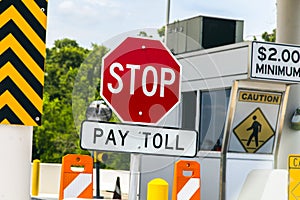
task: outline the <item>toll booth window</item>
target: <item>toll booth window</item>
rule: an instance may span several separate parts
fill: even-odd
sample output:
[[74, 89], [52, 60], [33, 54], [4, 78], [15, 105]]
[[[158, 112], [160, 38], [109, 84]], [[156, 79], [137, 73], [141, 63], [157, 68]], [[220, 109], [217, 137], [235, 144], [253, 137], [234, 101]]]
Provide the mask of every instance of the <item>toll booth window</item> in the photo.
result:
[[182, 122], [181, 126], [183, 129], [194, 130], [195, 130], [195, 126], [196, 110], [197, 93], [196, 91], [193, 91], [189, 92], [183, 92], [182, 95]]
[[199, 135], [199, 139], [200, 145], [199, 143], [200, 150], [216, 151], [220, 151], [221, 149], [222, 142], [225, 123], [230, 94], [230, 89], [223, 89], [221, 90], [205, 91], [201, 93], [200, 106], [200, 114]]

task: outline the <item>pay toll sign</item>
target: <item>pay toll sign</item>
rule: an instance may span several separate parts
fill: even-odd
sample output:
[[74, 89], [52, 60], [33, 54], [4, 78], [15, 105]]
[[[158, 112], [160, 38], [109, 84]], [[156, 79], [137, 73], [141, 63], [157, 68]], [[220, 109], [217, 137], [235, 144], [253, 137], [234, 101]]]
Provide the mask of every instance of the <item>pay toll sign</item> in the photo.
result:
[[124, 124], [120, 124], [104, 122], [91, 121], [83, 121], [81, 128], [81, 135], [80, 144], [83, 149], [104, 151], [121, 152], [136, 153], [158, 155], [180, 156], [191, 157], [195, 157], [197, 150], [197, 132], [195, 131], [186, 130], [171, 128]]

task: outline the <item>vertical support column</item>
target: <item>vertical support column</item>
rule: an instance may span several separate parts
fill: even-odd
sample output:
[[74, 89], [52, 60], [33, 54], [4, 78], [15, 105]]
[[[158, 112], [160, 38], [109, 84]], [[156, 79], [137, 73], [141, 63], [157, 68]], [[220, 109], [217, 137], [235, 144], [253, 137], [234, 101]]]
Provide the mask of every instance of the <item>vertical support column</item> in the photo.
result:
[[0, 146], [1, 158], [1, 166], [0, 175], [1, 179], [0, 200], [9, 200], [16, 199], [29, 200], [31, 199], [30, 194], [31, 157], [32, 151], [32, 140], [33, 126], [20, 126], [4, 125], [0, 125], [0, 141], [2, 141]]
[[129, 189], [128, 200], [136, 200], [140, 198], [137, 198], [138, 192], [137, 194], [139, 184], [140, 170], [141, 154], [131, 154], [130, 167], [130, 180]]
[[296, 0], [277, 0], [277, 25], [276, 42], [283, 43], [296, 44], [300, 44], [300, 11], [299, 13], [300, 7], [300, 1]]
[[[298, 46], [300, 43], [300, 1], [296, 0], [277, 0], [277, 21], [276, 38], [276, 42], [281, 43], [297, 44]], [[294, 84], [296, 85], [291, 85], [289, 95], [288, 101], [286, 109], [286, 114], [284, 122], [285, 123], [279, 147], [279, 151], [277, 157], [277, 168], [281, 168], [286, 169], [287, 165], [288, 155], [300, 151], [300, 145], [295, 141], [299, 141], [300, 139], [299, 131], [295, 131], [290, 129], [290, 121], [291, 115], [300, 104], [300, 88], [299, 84]]]
[[[45, 42], [47, 23], [47, 10], [48, 0], [32, 1], [0, 1], [0, 13], [1, 19], [0, 32], [1, 42], [0, 63], [1, 72], [0, 111], [1, 115], [0, 126], [0, 139], [1, 143], [0, 148], [1, 155], [0, 186], [0, 200], [27, 200], [31, 199], [30, 195], [31, 165], [33, 126], [41, 125], [41, 121], [43, 102], [44, 68], [46, 55], [46, 46]], [[13, 26], [9, 25], [13, 21]]]

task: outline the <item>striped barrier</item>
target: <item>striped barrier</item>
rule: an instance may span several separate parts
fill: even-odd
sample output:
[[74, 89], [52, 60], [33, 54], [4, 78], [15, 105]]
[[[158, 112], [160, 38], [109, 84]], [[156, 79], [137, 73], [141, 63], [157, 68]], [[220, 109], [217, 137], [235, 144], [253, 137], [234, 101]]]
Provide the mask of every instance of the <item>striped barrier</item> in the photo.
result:
[[182, 160], [180, 160], [175, 163], [174, 173], [173, 186], [172, 196], [172, 200], [200, 200], [200, 165], [198, 162], [194, 161]]
[[60, 187], [59, 200], [70, 198], [93, 198], [93, 158], [87, 155], [82, 155], [70, 154], [65, 156], [64, 156], [62, 161], [61, 176]]

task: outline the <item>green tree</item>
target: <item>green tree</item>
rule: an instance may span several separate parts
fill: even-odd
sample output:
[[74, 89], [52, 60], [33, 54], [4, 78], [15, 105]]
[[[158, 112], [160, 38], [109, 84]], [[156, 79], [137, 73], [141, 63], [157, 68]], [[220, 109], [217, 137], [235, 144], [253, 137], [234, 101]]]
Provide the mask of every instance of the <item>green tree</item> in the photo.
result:
[[74, 124], [72, 113], [72, 90], [74, 85], [74, 81], [81, 63], [85, 59], [89, 52], [89, 50], [78, 46], [76, 41], [68, 39], [64, 39], [55, 41], [54, 47], [47, 50], [44, 87], [44, 100], [42, 122], [42, 126], [35, 127], [34, 131], [33, 150], [33, 159], [39, 159], [43, 162], [61, 162], [61, 157], [69, 153], [80, 153], [87, 154], [88, 152], [84, 151], [79, 148], [79, 136]]
[[73, 85], [72, 85], [78, 69], [83, 61], [87, 56], [89, 50], [79, 47], [76, 41], [68, 39], [59, 40], [55, 41], [55, 45], [52, 49], [47, 49], [45, 76], [44, 91], [49, 93], [50, 97], [50, 100], [55, 99], [53, 98], [59, 97], [60, 100], [69, 98], [71, 100], [70, 96], [64, 96], [72, 94], [68, 91], [72, 91]]
[[143, 37], [147, 37], [152, 38], [153, 36], [152, 35], [148, 35], [145, 31], [140, 31], [138, 35], [138, 36]]
[[[80, 124], [85, 118], [85, 113], [86, 109], [93, 100], [101, 99], [99, 92], [100, 80], [100, 70], [102, 58], [109, 50], [105, 47], [100, 45], [92, 44], [92, 50], [90, 50], [80, 47], [75, 40], [65, 39], [55, 41], [54, 47], [46, 50], [47, 54], [46, 59], [43, 106], [42, 125], [34, 128], [33, 149], [32, 159], [39, 159], [43, 162], [52, 162], [59, 163], [64, 155], [73, 153], [84, 154], [90, 154], [91, 152], [82, 150], [79, 146], [79, 136]], [[108, 168], [121, 169], [129, 169], [129, 155], [110, 153], [110, 160]], [[117, 117], [113, 115], [113, 121], [118, 121]]]
[[[101, 70], [100, 72], [103, 57], [108, 51], [108, 49], [102, 45], [92, 44], [92, 50], [82, 64], [78, 72], [74, 85], [72, 95], [72, 103], [74, 119], [77, 128], [79, 132], [79, 130], [81, 123], [85, 118], [85, 112], [87, 108], [94, 100], [99, 100], [103, 98], [100, 95], [100, 82]], [[119, 122], [115, 114], [114, 113], [111, 121]]]
[[157, 30], [158, 35], [162, 38], [165, 36], [165, 26], [162, 26], [161, 28]]
[[276, 40], [276, 29], [274, 29], [273, 28], [272, 33], [265, 32], [262, 34], [262, 38], [264, 41], [271, 42], [275, 42]]
[[[93, 49], [88, 56], [81, 65], [76, 78], [73, 90], [72, 97], [73, 114], [75, 123], [79, 132], [79, 130], [81, 123], [85, 118], [85, 113], [86, 109], [92, 101], [102, 99], [99, 92], [100, 90], [100, 81], [101, 72], [100, 70], [103, 56], [108, 52], [107, 48], [99, 45], [93, 44]], [[130, 154], [123, 153], [107, 152], [108, 156], [109, 156], [108, 160], [105, 164], [106, 168], [115, 169], [119, 169], [128, 170], [129, 166]], [[111, 121], [116, 122], [121, 122], [113, 112]]]

